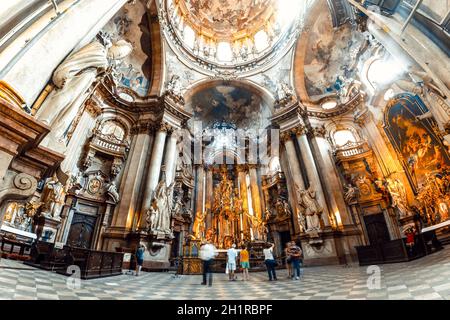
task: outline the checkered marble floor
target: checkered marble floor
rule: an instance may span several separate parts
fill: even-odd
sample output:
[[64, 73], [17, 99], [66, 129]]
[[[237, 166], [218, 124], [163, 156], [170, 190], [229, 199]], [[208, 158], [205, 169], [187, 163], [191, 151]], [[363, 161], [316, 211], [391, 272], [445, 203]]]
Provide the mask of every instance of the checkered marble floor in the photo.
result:
[[214, 283], [212, 287], [200, 286], [201, 276], [176, 276], [172, 273], [144, 273], [139, 277], [124, 274], [120, 276], [86, 281], [82, 280], [78, 287], [72, 279], [54, 273], [32, 268], [16, 261], [1, 259], [0, 264], [0, 300], [18, 299], [23, 300], [104, 300], [144, 300], [148, 299], [165, 300], [186, 300], [209, 299], [218, 300], [229, 299], [233, 300], [284, 299], [318, 300], [369, 299], [383, 300], [388, 299], [450, 299], [450, 247], [439, 252], [416, 261], [380, 266], [380, 280], [378, 288], [368, 288], [368, 268], [356, 266], [333, 266], [304, 268], [304, 279], [298, 281], [287, 279], [286, 270], [278, 271], [278, 281], [268, 282], [266, 273], [250, 273], [251, 280], [247, 282], [240, 281], [229, 282], [226, 274], [214, 274]]

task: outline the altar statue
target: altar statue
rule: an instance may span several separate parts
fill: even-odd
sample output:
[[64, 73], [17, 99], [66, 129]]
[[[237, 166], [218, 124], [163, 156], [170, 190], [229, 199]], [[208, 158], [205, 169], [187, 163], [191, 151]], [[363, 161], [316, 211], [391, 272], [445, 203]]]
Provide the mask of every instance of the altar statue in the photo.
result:
[[255, 240], [260, 240], [264, 241], [266, 237], [266, 226], [265, 221], [264, 221], [255, 215], [251, 215], [246, 211], [245, 210], [245, 214], [249, 221], [249, 223], [253, 232], [253, 236]]
[[54, 179], [50, 179], [46, 184], [44, 188], [43, 195], [43, 200], [46, 205], [43, 211], [46, 215], [54, 218], [58, 218], [60, 214], [61, 208], [64, 203], [66, 194], [64, 186], [58, 181], [55, 176]]
[[193, 235], [195, 238], [196, 239], [202, 239], [205, 227], [204, 224], [205, 223], [204, 221], [206, 217], [207, 214], [205, 210], [202, 214], [202, 212], [198, 212], [196, 215], [193, 226], [192, 231]]
[[305, 216], [306, 220], [306, 232], [315, 231], [321, 231], [321, 227], [320, 220], [323, 209], [318, 202], [316, 197], [316, 193], [311, 187], [307, 190], [301, 190], [297, 185], [297, 192], [299, 201], [299, 205], [301, 209], [301, 214]]
[[410, 213], [408, 208], [406, 191], [404, 186], [402, 182], [397, 178], [395, 179], [387, 178], [387, 188], [392, 200], [392, 206], [397, 208], [399, 212], [400, 218], [407, 217]]

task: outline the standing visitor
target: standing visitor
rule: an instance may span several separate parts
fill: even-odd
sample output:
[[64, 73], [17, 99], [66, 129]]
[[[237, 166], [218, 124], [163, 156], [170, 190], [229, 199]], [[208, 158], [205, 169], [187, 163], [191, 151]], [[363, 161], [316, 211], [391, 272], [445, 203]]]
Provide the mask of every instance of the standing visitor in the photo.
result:
[[228, 256], [227, 264], [228, 272], [230, 281], [234, 281], [236, 280], [235, 276], [236, 264], [236, 260], [238, 252], [237, 252], [235, 243], [234, 245], [233, 243], [232, 247], [227, 250], [227, 258]]
[[293, 276], [295, 276], [295, 280], [299, 280], [301, 273], [300, 266], [301, 262], [302, 252], [301, 247], [297, 246], [295, 242], [291, 242], [291, 245], [288, 251], [292, 262]]
[[248, 281], [249, 279], [249, 266], [250, 268], [249, 259], [249, 253], [245, 245], [244, 246], [243, 244], [242, 249], [240, 252], [240, 261], [241, 267], [243, 271], [243, 281]]
[[288, 271], [288, 278], [292, 278], [293, 277], [292, 268], [292, 262], [291, 258], [289, 254], [289, 249], [291, 245], [291, 242], [287, 242], [286, 245], [285, 251], [286, 263], [286, 267]]
[[274, 258], [273, 253], [274, 244], [268, 243], [267, 242], [266, 247], [263, 251], [265, 259], [265, 262], [267, 269], [269, 277], [269, 281], [276, 280], [277, 280], [277, 278], [275, 268], [277, 264]]
[[214, 245], [209, 241], [211, 240], [207, 240], [207, 242], [203, 244], [201, 248], [200, 249], [199, 256], [202, 261], [203, 261], [203, 280], [202, 285], [207, 285], [207, 278], [209, 278], [209, 286], [212, 286], [213, 276], [211, 270], [211, 265], [213, 260], [217, 255], [218, 254], [216, 249]]
[[138, 248], [135, 255], [136, 255], [136, 276], [139, 276], [144, 261], [145, 247], [145, 246], [141, 244]]

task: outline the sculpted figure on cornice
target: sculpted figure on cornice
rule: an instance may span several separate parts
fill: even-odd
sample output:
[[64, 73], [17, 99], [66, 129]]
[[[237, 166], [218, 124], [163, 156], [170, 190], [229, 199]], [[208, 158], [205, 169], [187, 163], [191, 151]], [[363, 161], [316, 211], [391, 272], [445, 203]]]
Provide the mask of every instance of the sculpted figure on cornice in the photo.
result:
[[37, 118], [53, 128], [50, 136], [54, 137], [57, 141], [62, 139], [65, 131], [75, 117], [81, 105], [89, 94], [88, 90], [98, 76], [106, 71], [111, 65], [111, 59], [115, 61], [124, 57], [127, 54], [120, 48], [126, 44], [121, 42], [113, 46], [108, 38], [104, 36], [99, 40], [93, 41], [68, 57], [55, 71], [52, 78], [56, 89], [52, 91], [36, 114]]
[[83, 100], [84, 94], [94, 81], [98, 73], [98, 70], [106, 70], [108, 66], [107, 53], [107, 48], [98, 41], [94, 41], [73, 54], [62, 63], [56, 70], [53, 75], [53, 82], [56, 88], [43, 103], [36, 116], [39, 119], [50, 126], [56, 124], [53, 128], [52, 132], [55, 137], [61, 138], [68, 125], [68, 121], [73, 119], [77, 111]]
[[119, 193], [117, 189], [117, 185], [116, 185], [115, 181], [112, 181], [109, 185], [107, 191], [108, 196], [116, 203], [117, 203], [120, 201], [120, 197]]

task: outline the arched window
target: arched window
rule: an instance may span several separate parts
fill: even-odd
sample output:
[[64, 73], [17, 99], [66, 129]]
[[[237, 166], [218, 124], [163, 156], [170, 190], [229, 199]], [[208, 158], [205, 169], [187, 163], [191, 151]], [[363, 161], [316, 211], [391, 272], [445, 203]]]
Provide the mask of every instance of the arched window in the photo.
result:
[[355, 142], [357, 141], [355, 136], [353, 132], [347, 129], [345, 130], [340, 130], [335, 132], [333, 137], [335, 142], [335, 145], [338, 147], [344, 146], [346, 144], [350, 142]]
[[103, 126], [101, 131], [102, 135], [108, 136], [113, 138], [117, 140], [118, 142], [122, 142], [123, 141], [125, 136], [125, 132], [123, 128], [116, 123], [112, 121], [107, 121]]

